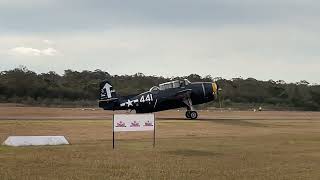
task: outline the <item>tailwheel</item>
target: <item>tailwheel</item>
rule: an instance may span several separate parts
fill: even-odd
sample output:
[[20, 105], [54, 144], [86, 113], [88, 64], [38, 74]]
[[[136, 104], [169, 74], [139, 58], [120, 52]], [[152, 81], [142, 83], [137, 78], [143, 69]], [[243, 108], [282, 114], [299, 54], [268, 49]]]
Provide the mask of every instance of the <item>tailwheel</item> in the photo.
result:
[[197, 119], [198, 115], [199, 114], [195, 111], [186, 111], [186, 114], [185, 114], [188, 119]]

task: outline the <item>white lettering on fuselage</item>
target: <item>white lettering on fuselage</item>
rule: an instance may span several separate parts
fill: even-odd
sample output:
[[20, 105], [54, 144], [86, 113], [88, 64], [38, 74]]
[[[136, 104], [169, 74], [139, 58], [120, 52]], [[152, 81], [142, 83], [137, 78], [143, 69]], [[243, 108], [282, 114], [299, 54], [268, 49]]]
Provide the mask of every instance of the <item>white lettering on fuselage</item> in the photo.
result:
[[152, 94], [147, 94], [146, 96], [144, 95], [141, 96], [140, 101], [140, 102], [145, 103], [143, 102], [148, 102], [153, 101], [153, 97]]
[[125, 102], [120, 104], [121, 108], [122, 107], [126, 106], [129, 107], [133, 106], [133, 103], [143, 103], [147, 102], [151, 103], [149, 102], [153, 101], [153, 97], [152, 94], [146, 94], [148, 95], [143, 95], [140, 97], [140, 101], [139, 99], [135, 99], [133, 100], [129, 99]]

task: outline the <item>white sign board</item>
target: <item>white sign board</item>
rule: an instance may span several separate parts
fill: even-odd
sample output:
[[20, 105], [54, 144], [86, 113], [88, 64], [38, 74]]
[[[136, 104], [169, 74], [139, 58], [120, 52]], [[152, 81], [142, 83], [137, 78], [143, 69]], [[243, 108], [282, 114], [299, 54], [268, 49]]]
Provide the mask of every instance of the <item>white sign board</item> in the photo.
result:
[[113, 130], [114, 132], [133, 131], [154, 131], [155, 127], [155, 121], [154, 114], [114, 114], [113, 125]]

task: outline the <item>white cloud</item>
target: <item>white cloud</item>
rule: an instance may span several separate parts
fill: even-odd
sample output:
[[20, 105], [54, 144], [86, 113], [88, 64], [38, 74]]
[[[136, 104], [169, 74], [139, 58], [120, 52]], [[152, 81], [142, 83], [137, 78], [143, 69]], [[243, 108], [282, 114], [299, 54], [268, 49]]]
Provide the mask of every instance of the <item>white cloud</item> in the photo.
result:
[[35, 56], [39, 56], [41, 55], [41, 51], [37, 49], [24, 47], [17, 47], [12, 49], [11, 49], [9, 53], [12, 55], [26, 55]]
[[45, 39], [44, 41], [43, 39], [43, 43], [47, 44], [48, 45], [53, 45], [55, 43], [53, 41]]
[[54, 56], [58, 54], [58, 51], [56, 49], [52, 48], [43, 49], [43, 50], [33, 48], [25, 47], [17, 47], [9, 50], [9, 54], [12, 55], [16, 55], [33, 56]]
[[49, 48], [42, 50], [42, 54], [48, 56], [54, 56], [59, 53], [58, 52], [56, 49], [52, 48]]

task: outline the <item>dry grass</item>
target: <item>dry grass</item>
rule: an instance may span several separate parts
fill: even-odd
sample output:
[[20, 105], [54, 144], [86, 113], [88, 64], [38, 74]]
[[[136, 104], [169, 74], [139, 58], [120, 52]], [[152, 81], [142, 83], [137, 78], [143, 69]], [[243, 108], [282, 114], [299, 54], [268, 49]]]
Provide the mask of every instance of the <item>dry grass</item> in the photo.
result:
[[155, 149], [152, 148], [151, 133], [122, 133], [117, 135], [116, 149], [112, 151], [111, 140], [111, 120], [0, 120], [0, 141], [4, 140], [8, 135], [65, 135], [72, 144], [67, 146], [24, 147], [16, 148], [0, 146], [0, 179], [90, 179], [94, 180], [99, 179], [320, 179], [320, 117], [319, 113], [287, 112], [265, 112], [261, 113], [241, 112], [223, 112], [215, 113], [203, 112], [200, 121], [190, 121], [182, 119], [183, 112], [164, 112], [156, 114], [159, 119], [157, 129], [157, 144]]

